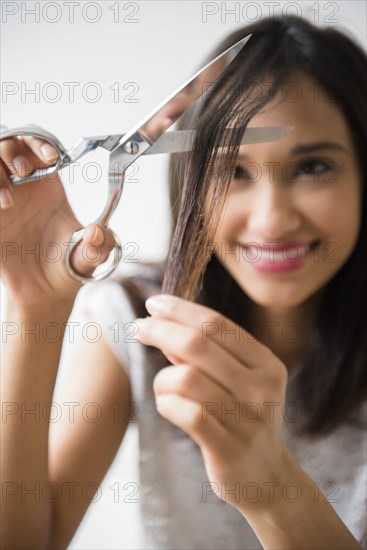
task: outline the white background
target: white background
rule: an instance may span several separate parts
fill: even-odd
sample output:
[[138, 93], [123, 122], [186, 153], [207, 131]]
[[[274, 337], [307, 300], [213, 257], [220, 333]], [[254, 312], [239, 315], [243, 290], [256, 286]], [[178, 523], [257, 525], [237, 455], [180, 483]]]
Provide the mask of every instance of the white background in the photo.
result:
[[[134, 125], [195, 70], [210, 51], [228, 32], [274, 13], [282, 13], [285, 17], [297, 13], [319, 24], [344, 29], [366, 48], [366, 2], [353, 0], [329, 2], [305, 1], [269, 1], [262, 2], [145, 1], [133, 2], [112, 1], [2, 2], [1, 65], [1, 123], [13, 127], [28, 123], [35, 123], [55, 133], [65, 146], [69, 147], [81, 136], [124, 132]], [[166, 252], [170, 217], [167, 195], [167, 156], [161, 155], [139, 159], [138, 170], [126, 183], [122, 198], [111, 223], [123, 243], [136, 243], [138, 260], [162, 258]], [[131, 430], [101, 488], [102, 496], [90, 509], [71, 545], [74, 549], [109, 548], [134, 548], [133, 537], [136, 521], [136, 504], [121, 502], [128, 493], [123, 487], [126, 482], [138, 482], [134, 463], [136, 434]], [[96, 156], [85, 159], [87, 166], [77, 168], [73, 178], [70, 173], [65, 175], [65, 185], [72, 204], [82, 223], [86, 224], [96, 218], [102, 210], [106, 194], [104, 177], [96, 182], [97, 173], [93, 163], [107, 160]], [[114, 492], [108, 488], [118, 481], [121, 491], [120, 502], [114, 503]], [[71, 93], [71, 82], [74, 82], [74, 98]], [[120, 269], [128, 271], [129, 266], [122, 264]]]

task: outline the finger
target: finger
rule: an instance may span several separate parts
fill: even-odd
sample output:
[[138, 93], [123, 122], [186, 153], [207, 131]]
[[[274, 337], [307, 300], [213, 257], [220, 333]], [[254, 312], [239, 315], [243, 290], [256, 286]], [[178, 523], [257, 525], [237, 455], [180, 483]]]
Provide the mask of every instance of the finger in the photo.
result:
[[[11, 182], [9, 178], [9, 169], [7, 169], [5, 163], [0, 159], [0, 209], [3, 210], [11, 207], [14, 203], [14, 198], [11, 187]], [[6, 126], [0, 125], [0, 131], [6, 130], [7, 128]], [[1, 158], [1, 148], [0, 150], [0, 156]], [[1, 140], [0, 145], [1, 147]]]
[[34, 171], [36, 166], [34, 157], [22, 141], [17, 136], [12, 138], [8, 138], [0, 141], [0, 155], [3, 162], [8, 170], [11, 174], [16, 174], [20, 177], [25, 177]]
[[199, 331], [193, 328], [181, 325], [177, 323], [163, 319], [150, 317], [143, 319], [136, 319], [135, 321], [139, 327], [136, 338], [144, 344], [154, 346], [162, 350], [162, 352], [179, 358], [181, 363], [193, 365], [227, 389], [234, 393], [236, 388], [241, 387], [246, 381], [253, 377], [253, 372], [248, 369], [237, 359], [228, 353], [228, 351], [211, 339], [204, 342]]
[[228, 427], [241, 429], [241, 423], [242, 419], [241, 415], [244, 405], [231, 393], [193, 366], [181, 364], [173, 367], [171, 366], [161, 369], [154, 379], [153, 386], [156, 397], [167, 394], [175, 394], [200, 404], [202, 411], [202, 418], [204, 423], [208, 421], [209, 416], [215, 415], [217, 419]]
[[189, 365], [180, 364], [176, 366], [169, 366], [161, 369], [155, 377], [153, 387], [156, 395], [167, 393], [174, 393], [198, 402], [210, 402], [218, 404], [224, 402], [228, 402], [233, 399], [233, 395], [213, 381], [213, 380], [198, 369]]
[[167, 394], [159, 396], [156, 400], [157, 409], [160, 414], [187, 433], [201, 448], [205, 447], [209, 447], [211, 451], [219, 454], [223, 454], [223, 448], [229, 447], [230, 437], [229, 433], [225, 426], [215, 417], [211, 416], [204, 422], [202, 415], [202, 410], [200, 404], [196, 402], [174, 394]]
[[265, 346], [259, 342], [249, 333], [244, 329], [226, 317], [212, 309], [175, 296], [167, 295], [157, 295], [149, 298], [146, 302], [146, 308], [151, 315], [173, 321], [195, 329], [200, 333], [203, 342], [212, 340], [225, 349], [236, 358], [251, 368], [258, 368], [269, 362], [269, 360], [274, 359], [272, 352]]
[[57, 151], [54, 146], [48, 142], [37, 137], [33, 136], [22, 136], [22, 141], [26, 144], [36, 157], [42, 161], [46, 165], [56, 162], [59, 156]]
[[111, 231], [106, 228], [96, 224], [92, 224], [86, 227], [84, 234], [83, 239], [74, 250], [71, 259], [72, 266], [76, 272], [83, 276], [90, 277], [97, 267], [106, 261], [111, 251], [115, 245], [115, 240]]
[[8, 176], [9, 176], [8, 172], [5, 166], [1, 160], [0, 163], [0, 209], [3, 210], [11, 207], [14, 203], [14, 198], [11, 187], [12, 187]]

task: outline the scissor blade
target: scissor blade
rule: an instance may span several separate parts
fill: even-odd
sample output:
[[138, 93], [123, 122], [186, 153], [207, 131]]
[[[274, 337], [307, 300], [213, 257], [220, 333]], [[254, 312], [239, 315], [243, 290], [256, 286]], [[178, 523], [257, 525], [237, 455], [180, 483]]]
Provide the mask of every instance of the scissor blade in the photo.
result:
[[110, 164], [120, 166], [120, 172], [133, 162], [157, 141], [167, 129], [173, 125], [184, 112], [188, 110], [198, 99], [203, 97], [210, 87], [221, 75], [246, 44], [251, 35], [248, 35], [213, 59], [170, 95], [136, 126], [125, 135], [121, 135], [121, 139], [117, 142], [113, 140], [106, 140], [102, 146], [112, 152]]
[[[196, 130], [180, 130], [178, 131], [165, 132], [150, 148], [146, 150], [145, 155], [167, 153], [188, 152], [192, 150], [194, 141], [195, 140]], [[265, 142], [276, 141], [283, 137], [293, 130], [293, 127], [253, 127], [246, 129], [241, 140], [241, 144], [253, 144]]]
[[213, 59], [197, 72], [170, 95], [159, 105], [140, 123], [136, 129], [138, 131], [151, 142], [155, 142], [168, 128], [174, 124], [177, 120], [194, 102], [205, 94], [216, 79], [217, 80], [227, 67], [242, 49], [252, 35], [248, 35]]

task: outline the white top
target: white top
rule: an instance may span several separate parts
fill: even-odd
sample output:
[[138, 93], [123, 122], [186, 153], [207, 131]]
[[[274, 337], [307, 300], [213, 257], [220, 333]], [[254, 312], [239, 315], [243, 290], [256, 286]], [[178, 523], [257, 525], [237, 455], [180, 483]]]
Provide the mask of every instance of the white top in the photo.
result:
[[[133, 401], [138, 405], [140, 500], [141, 530], [145, 537], [140, 546], [145, 549], [196, 549], [256, 550], [263, 548], [245, 519], [237, 510], [211, 493], [199, 447], [185, 434], [159, 415], [156, 409], [153, 389], [154, 369], [143, 368], [144, 346], [138, 342], [134, 342], [132, 322], [136, 317], [126, 293], [116, 281], [110, 280], [88, 285], [79, 293], [77, 308], [101, 327], [102, 335], [131, 379]], [[293, 372], [288, 380], [283, 437], [285, 444], [300, 465], [319, 486], [343, 521], [363, 547], [367, 550], [367, 506], [366, 493], [367, 453], [366, 446], [367, 402], [356, 414], [356, 423], [344, 424], [330, 435], [314, 439], [294, 434], [294, 428], [298, 410], [291, 398], [294, 376]], [[297, 498], [297, 487], [288, 486], [285, 495], [289, 500]], [[254, 493], [249, 486], [249, 496]]]

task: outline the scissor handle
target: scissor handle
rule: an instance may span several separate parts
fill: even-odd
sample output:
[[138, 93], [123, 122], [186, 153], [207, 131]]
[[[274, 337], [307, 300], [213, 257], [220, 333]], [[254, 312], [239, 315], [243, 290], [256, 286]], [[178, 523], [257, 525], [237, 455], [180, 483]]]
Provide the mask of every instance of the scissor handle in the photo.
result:
[[[32, 181], [39, 180], [56, 171], [62, 168], [64, 164], [70, 160], [66, 150], [57, 137], [42, 128], [34, 127], [19, 127], [0, 132], [0, 141], [14, 137], [25, 136], [30, 136], [39, 138], [51, 144], [56, 150], [59, 156], [57, 163], [53, 166], [34, 171], [30, 176], [23, 178], [18, 177], [14, 175], [10, 175], [11, 182], [15, 185], [26, 183]], [[115, 270], [122, 258], [122, 248], [118, 236], [109, 228], [114, 238], [115, 243], [113, 248], [107, 261], [96, 267], [95, 271], [99, 271], [96, 275], [84, 276], [76, 271], [73, 267], [71, 259], [74, 250], [82, 240], [86, 227], [81, 227], [72, 234], [67, 248], [65, 259], [66, 266], [69, 273], [72, 277], [82, 283], [102, 280], [107, 277]], [[116, 182], [113, 174], [109, 178], [109, 195], [107, 203], [104, 210], [95, 223], [101, 224], [107, 229], [107, 223], [115, 208], [119, 199], [122, 188], [124, 174]], [[106, 266], [104, 270], [102, 266]]]
[[117, 267], [122, 257], [122, 251], [121, 244], [117, 235], [109, 228], [114, 238], [115, 244], [110, 254], [113, 254], [112, 260], [108, 261], [108, 260], [96, 268], [97, 270], [107, 264], [106, 269], [96, 275], [84, 276], [77, 272], [73, 267], [71, 261], [72, 254], [77, 245], [82, 241], [86, 227], [82, 227], [74, 232], [71, 237], [70, 241], [68, 244], [65, 261], [68, 272], [72, 277], [82, 283], [99, 281], [109, 276]]
[[26, 136], [39, 138], [51, 144], [55, 149], [58, 155], [58, 160], [54, 165], [38, 169], [28, 176], [21, 177], [11, 174], [9, 177], [13, 185], [23, 184], [32, 181], [38, 181], [59, 170], [60, 170], [68, 159], [68, 154], [65, 148], [55, 135], [41, 128], [28, 126], [25, 126], [1, 131], [0, 136], [0, 141], [14, 137]]

